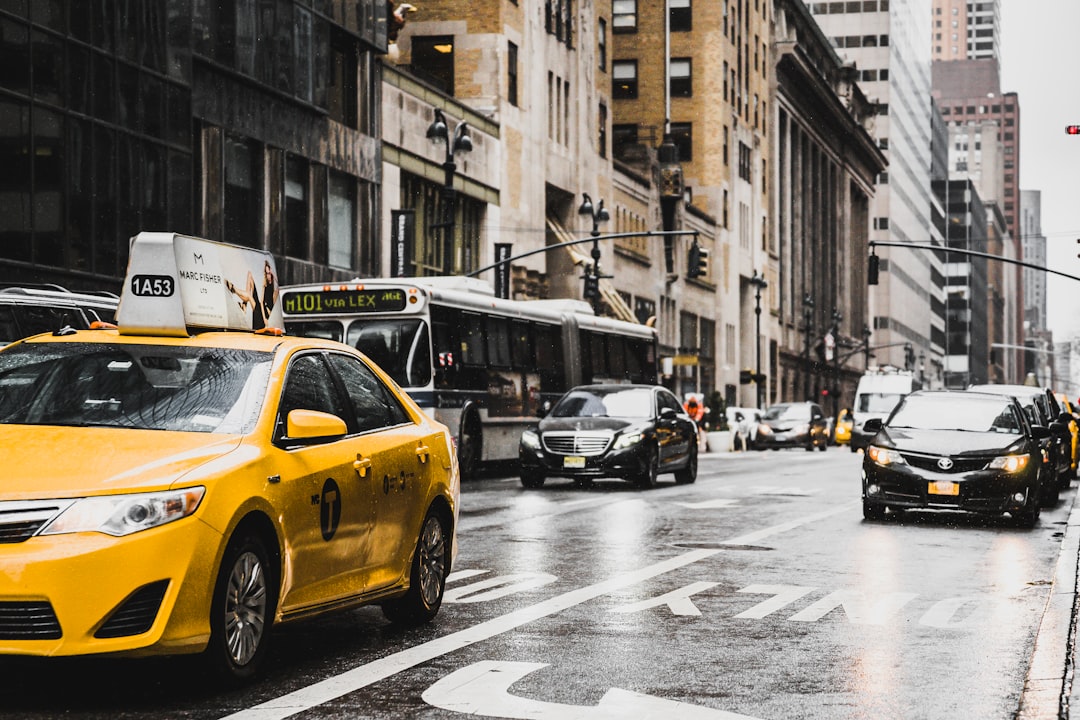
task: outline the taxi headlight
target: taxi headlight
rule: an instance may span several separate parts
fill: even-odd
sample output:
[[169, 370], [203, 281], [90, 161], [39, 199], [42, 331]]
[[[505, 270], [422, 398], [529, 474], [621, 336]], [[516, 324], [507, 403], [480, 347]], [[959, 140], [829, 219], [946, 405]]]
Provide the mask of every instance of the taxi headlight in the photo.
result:
[[772, 429], [769, 425], [762, 424], [758, 426], [757, 433], [764, 435], [769, 435], [772, 433]]
[[907, 464], [906, 461], [898, 451], [891, 449], [870, 445], [867, 449], [867, 456], [874, 462], [885, 467], [892, 464]]
[[1027, 453], [1022, 455], [1012, 455], [995, 457], [989, 465], [989, 469], [1001, 469], [1008, 473], [1015, 473], [1023, 470], [1031, 457]]
[[622, 434], [616, 439], [613, 447], [617, 450], [632, 446], [642, 441], [646, 434], [641, 430]]
[[180, 490], [83, 498], [76, 501], [51, 522], [40, 534], [49, 535], [82, 532], [99, 532], [115, 536], [122, 536], [166, 524], [193, 514], [198, 507], [205, 493], [205, 487], [194, 487]]
[[521, 443], [524, 447], [535, 450], [540, 449], [540, 440], [538, 434], [533, 430], [526, 430], [522, 432], [521, 439]]

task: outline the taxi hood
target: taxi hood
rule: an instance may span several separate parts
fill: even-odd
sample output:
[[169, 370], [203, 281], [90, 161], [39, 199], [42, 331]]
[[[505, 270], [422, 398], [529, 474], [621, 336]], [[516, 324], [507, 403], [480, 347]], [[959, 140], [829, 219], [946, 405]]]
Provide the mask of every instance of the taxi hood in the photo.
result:
[[190, 432], [169, 432], [135, 429], [17, 425], [0, 425], [0, 444], [4, 449], [4, 472], [0, 481], [0, 500], [62, 498], [164, 489], [190, 471], [235, 449], [241, 442], [241, 436]]
[[1005, 454], [1024, 441], [1024, 436], [991, 432], [979, 432], [952, 430], [928, 430], [905, 428], [891, 428], [886, 425], [875, 439], [876, 443], [902, 451], [920, 452], [935, 455], [962, 456], [966, 455], [979, 456]]

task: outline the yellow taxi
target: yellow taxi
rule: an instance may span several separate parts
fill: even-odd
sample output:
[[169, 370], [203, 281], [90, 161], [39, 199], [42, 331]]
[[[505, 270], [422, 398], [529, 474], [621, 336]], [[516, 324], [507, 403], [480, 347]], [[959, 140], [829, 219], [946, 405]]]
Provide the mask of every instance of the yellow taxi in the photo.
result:
[[[143, 233], [132, 240], [128, 277], [114, 328], [61, 331], [26, 339], [0, 349], [0, 441], [4, 448], [5, 479], [0, 498], [0, 654], [44, 656], [198, 654], [226, 681], [244, 681], [257, 673], [276, 624], [363, 604], [379, 604], [391, 623], [418, 624], [436, 617], [457, 546], [460, 482], [450, 433], [430, 418], [375, 365], [348, 345], [282, 335], [272, 256], [257, 251], [164, 233]], [[238, 296], [252, 289], [244, 274], [256, 278], [257, 307]]]
[[1069, 475], [1074, 478], [1077, 477], [1078, 464], [1080, 464], [1080, 424], [1077, 420], [1077, 408], [1068, 398], [1065, 394], [1057, 393], [1056, 396], [1063, 411], [1069, 415], [1070, 419], [1068, 423], [1071, 439], [1071, 459]]
[[852, 413], [850, 409], [844, 408], [839, 412], [835, 422], [834, 441], [835, 445], [841, 445], [850, 444], [853, 421]]

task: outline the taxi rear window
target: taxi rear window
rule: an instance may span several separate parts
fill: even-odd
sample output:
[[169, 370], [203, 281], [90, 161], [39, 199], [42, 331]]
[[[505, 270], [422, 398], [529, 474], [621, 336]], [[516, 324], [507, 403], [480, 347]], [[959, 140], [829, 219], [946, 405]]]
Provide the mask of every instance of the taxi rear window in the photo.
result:
[[264, 403], [272, 358], [272, 353], [219, 348], [95, 343], [42, 343], [16, 346], [0, 352], [0, 423], [69, 426], [92, 426], [215, 433], [246, 433], [252, 430]]

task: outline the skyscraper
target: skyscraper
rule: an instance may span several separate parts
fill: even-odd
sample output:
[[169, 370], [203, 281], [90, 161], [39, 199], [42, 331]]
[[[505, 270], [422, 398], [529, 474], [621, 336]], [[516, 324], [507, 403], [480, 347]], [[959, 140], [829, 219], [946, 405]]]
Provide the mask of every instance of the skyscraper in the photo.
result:
[[992, 59], [1000, 60], [1001, 30], [1001, 17], [1000, 0], [984, 0], [977, 2], [966, 0], [933, 0], [933, 33], [932, 54], [933, 60]]

